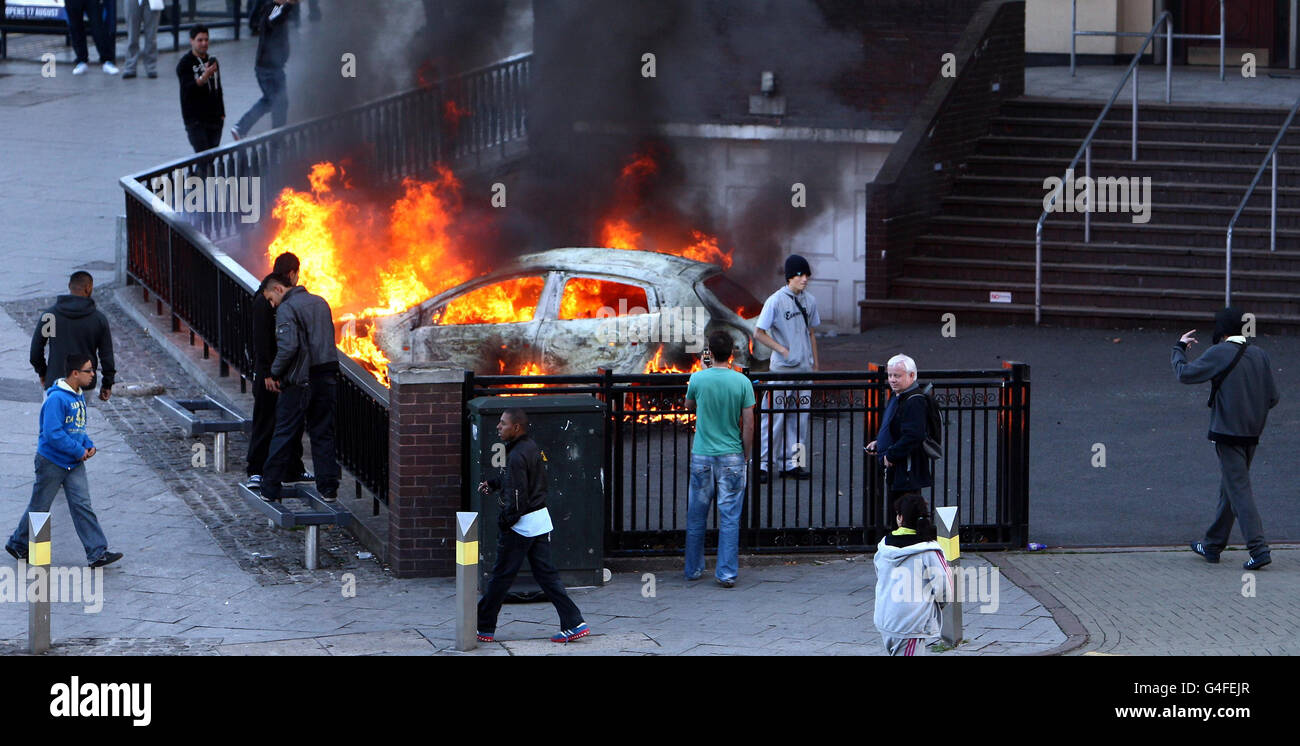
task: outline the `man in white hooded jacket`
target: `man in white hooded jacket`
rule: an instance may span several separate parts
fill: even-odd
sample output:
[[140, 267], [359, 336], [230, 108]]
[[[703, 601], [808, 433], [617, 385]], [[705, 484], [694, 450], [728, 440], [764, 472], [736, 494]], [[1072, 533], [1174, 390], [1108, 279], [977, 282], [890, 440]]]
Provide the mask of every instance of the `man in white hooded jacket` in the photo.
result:
[[929, 517], [929, 506], [921, 494], [913, 493], [899, 499], [895, 509], [898, 528], [882, 539], [877, 548], [874, 561], [877, 578], [875, 594], [874, 621], [889, 655], [914, 656], [924, 651], [923, 639], [939, 637], [941, 629], [939, 601], [954, 601], [954, 582], [951, 569], [937, 540], [935, 528]]

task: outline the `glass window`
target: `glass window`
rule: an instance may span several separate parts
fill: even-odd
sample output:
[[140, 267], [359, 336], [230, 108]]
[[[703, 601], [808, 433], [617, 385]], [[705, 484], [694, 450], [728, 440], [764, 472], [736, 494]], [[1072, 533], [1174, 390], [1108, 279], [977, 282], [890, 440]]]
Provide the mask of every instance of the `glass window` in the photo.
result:
[[[628, 284], [592, 278], [570, 278], [565, 285], [558, 319], [566, 320], [604, 318], [648, 312], [647, 293], [643, 288]], [[613, 315], [607, 310], [602, 316], [600, 312], [602, 308], [612, 309]]]
[[730, 279], [725, 274], [717, 274], [703, 281], [704, 288], [715, 296], [722, 305], [734, 311], [740, 316], [747, 319], [758, 316], [762, 308], [762, 302], [746, 289]]
[[531, 321], [534, 317], [545, 282], [545, 277], [521, 277], [480, 287], [459, 296], [433, 312], [432, 323], [442, 325], [516, 323]]

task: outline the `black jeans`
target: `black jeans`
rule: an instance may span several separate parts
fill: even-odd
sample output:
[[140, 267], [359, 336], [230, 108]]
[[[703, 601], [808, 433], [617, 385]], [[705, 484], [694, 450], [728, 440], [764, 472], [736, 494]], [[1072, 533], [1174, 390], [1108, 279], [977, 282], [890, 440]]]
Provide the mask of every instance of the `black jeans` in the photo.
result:
[[186, 123], [185, 127], [189, 141], [196, 153], [202, 152], [219, 146], [222, 135], [222, 122], [214, 123]]
[[1221, 552], [1228, 543], [1234, 520], [1239, 524], [1241, 533], [1253, 558], [1271, 558], [1270, 548], [1264, 537], [1262, 522], [1254, 501], [1249, 472], [1256, 445], [1232, 445], [1225, 443], [1214, 443], [1221, 467], [1221, 478], [1219, 498], [1215, 519], [1206, 532], [1204, 542], [1206, 549], [1216, 553]]
[[500, 531], [497, 557], [488, 586], [478, 604], [478, 632], [495, 632], [500, 608], [525, 559], [529, 561], [533, 576], [550, 602], [554, 605], [560, 617], [561, 629], [570, 630], [583, 622], [581, 612], [567, 594], [551, 559], [550, 533], [534, 537], [524, 537], [507, 527]]
[[113, 0], [66, 0], [65, 7], [68, 19], [69, 34], [76, 58], [76, 62], [89, 62], [86, 38], [86, 32], [83, 15], [88, 15], [90, 19], [90, 29], [101, 63], [115, 61], [116, 8]]
[[275, 427], [263, 473], [262, 495], [268, 499], [279, 499], [281, 488], [292, 453], [290, 443], [296, 438], [300, 442], [304, 424], [311, 441], [312, 460], [315, 473], [317, 490], [323, 495], [337, 494], [341, 473], [336, 457], [335, 436], [335, 410], [337, 391], [337, 374], [331, 372], [312, 376], [307, 386], [287, 385], [278, 396]]
[[[266, 389], [262, 378], [255, 378], [253, 385], [254, 406], [247, 458], [246, 474], [250, 476], [263, 474], [275, 428], [277, 407], [279, 395]], [[290, 451], [287, 472], [288, 476], [296, 476], [306, 471], [302, 458], [302, 428], [301, 425], [296, 435], [289, 440]]]

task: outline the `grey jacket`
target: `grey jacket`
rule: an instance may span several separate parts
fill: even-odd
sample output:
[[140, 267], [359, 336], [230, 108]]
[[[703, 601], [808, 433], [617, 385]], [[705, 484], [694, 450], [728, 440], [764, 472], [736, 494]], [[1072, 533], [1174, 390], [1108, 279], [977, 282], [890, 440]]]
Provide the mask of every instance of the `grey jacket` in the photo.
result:
[[873, 622], [882, 634], [904, 637], [936, 637], [941, 631], [939, 602], [955, 600], [955, 585], [952, 572], [937, 541], [921, 542], [905, 547], [890, 546], [886, 537], [878, 544], [874, 559], [877, 580]]
[[305, 385], [309, 382], [311, 369], [331, 362], [336, 365], [338, 360], [331, 309], [324, 299], [308, 292], [301, 286], [295, 286], [287, 291], [276, 310], [276, 335], [277, 349], [275, 358], [271, 365], [271, 376], [291, 384]]
[[[1257, 346], [1249, 345], [1238, 364], [1223, 381], [1213, 404], [1209, 436], [1211, 440], [1242, 443], [1257, 443], [1264, 429], [1269, 410], [1280, 401], [1267, 354]], [[1245, 342], [1244, 337], [1232, 337], [1212, 346], [1193, 362], [1187, 362], [1184, 346], [1180, 343], [1174, 346], [1171, 359], [1173, 371], [1180, 382], [1190, 384], [1207, 382], [1228, 367], [1237, 353], [1238, 345]]]

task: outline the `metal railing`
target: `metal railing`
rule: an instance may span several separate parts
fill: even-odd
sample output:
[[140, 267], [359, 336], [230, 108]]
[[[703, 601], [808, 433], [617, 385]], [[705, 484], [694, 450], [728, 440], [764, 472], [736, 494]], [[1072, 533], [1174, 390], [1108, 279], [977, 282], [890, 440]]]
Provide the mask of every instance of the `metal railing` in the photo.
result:
[[[1219, 4], [1220, 12], [1220, 32], [1216, 35], [1174, 34], [1167, 36], [1166, 43], [1168, 54], [1172, 55], [1172, 39], [1202, 39], [1219, 41], [1219, 65], [1220, 81], [1225, 80], [1225, 48], [1226, 32], [1224, 1], [1220, 0]], [[1076, 68], [1076, 49], [1077, 37], [1085, 36], [1143, 37], [1142, 32], [1096, 31], [1077, 31], [1077, 0], [1072, 1], [1071, 45], [1070, 60], [1071, 77], [1075, 76]]]
[[[890, 529], [882, 467], [861, 448], [875, 438], [883, 417], [889, 388], [883, 368], [867, 371], [808, 373], [796, 385], [780, 374], [751, 374], [756, 396], [753, 468], [749, 480], [740, 538], [742, 547], [751, 552], [860, 551], [871, 547]], [[499, 395], [530, 396], [590, 394], [607, 403], [604, 450], [605, 544], [607, 556], [674, 554], [684, 547], [694, 414], [684, 408], [687, 374], [604, 375], [586, 376], [466, 376], [464, 399], [466, 409], [462, 427], [469, 430], [468, 402], [475, 397]], [[999, 370], [921, 372], [920, 379], [932, 383], [945, 418], [943, 457], [935, 465], [935, 484], [928, 491], [932, 506], [959, 505], [963, 516], [962, 541], [986, 548], [1023, 548], [1028, 536], [1029, 366], [1017, 362]], [[758, 483], [760, 425], [764, 413], [809, 412], [809, 432], [802, 434], [811, 480], [782, 479], [774, 464], [769, 483]], [[795, 388], [802, 392], [798, 400], [765, 404], [765, 394]], [[544, 389], [519, 389], [518, 385], [540, 383]], [[707, 541], [716, 542], [716, 531], [709, 530]], [[463, 502], [471, 499], [466, 484]]]
[[[1074, 169], [1082, 156], [1085, 160], [1085, 176], [1091, 184], [1091, 144], [1103, 121], [1131, 76], [1132, 80], [1131, 131], [1131, 160], [1136, 161], [1139, 102], [1139, 77], [1135, 72], [1142, 56], [1163, 22], [1166, 29], [1166, 103], [1170, 103], [1172, 74], [1172, 46], [1168, 41], [1172, 34], [1172, 15], [1166, 10], [1159, 16], [1149, 32], [1145, 33], [1143, 43], [1134, 55], [1132, 60], [1065, 171], [1065, 180], [1073, 179]], [[1062, 190], [1052, 195], [1050, 204], [1043, 211], [1036, 224], [1035, 271], [1035, 325], [1041, 323], [1042, 259], [1042, 240], [1044, 223], [1057, 205]], [[1084, 243], [1090, 243], [1090, 219], [1094, 194], [1091, 188], [1087, 193], [1088, 206], [1084, 211]]]
[[[279, 189], [304, 179], [309, 164], [339, 152], [354, 152], [359, 147], [368, 149], [367, 160], [374, 173], [395, 183], [405, 176], [420, 176], [436, 162], [472, 157], [482, 161], [484, 152], [497, 147], [505, 158], [508, 146], [526, 139], [526, 91], [532, 59], [524, 55], [333, 115], [275, 130], [168, 163], [119, 180], [125, 193], [128, 243], [126, 277], [157, 297], [159, 314], [168, 305], [175, 330], [182, 321], [219, 355], [221, 376], [233, 366], [246, 378], [253, 373], [251, 301], [259, 282], [245, 267], [216, 245], [218, 241], [235, 243], [252, 225], [243, 223], [237, 211], [176, 212], [150, 191], [156, 177], [257, 177], [260, 181], [260, 214], [269, 216]], [[386, 500], [388, 489], [388, 392], [370, 373], [341, 353], [336, 436], [339, 460], [377, 499]], [[443, 131], [445, 100], [444, 90], [459, 98], [469, 119], [458, 134]]]
[[1270, 234], [1269, 251], [1275, 251], [1276, 243], [1278, 171], [1278, 149], [1300, 108], [1300, 98], [1297, 98], [1253, 178], [1228, 225], [1226, 234], [1225, 271], [1225, 306], [1231, 305], [1232, 242], [1234, 228], [1262, 176], [1265, 167], [1272, 163], [1272, 179], [1270, 197]]

